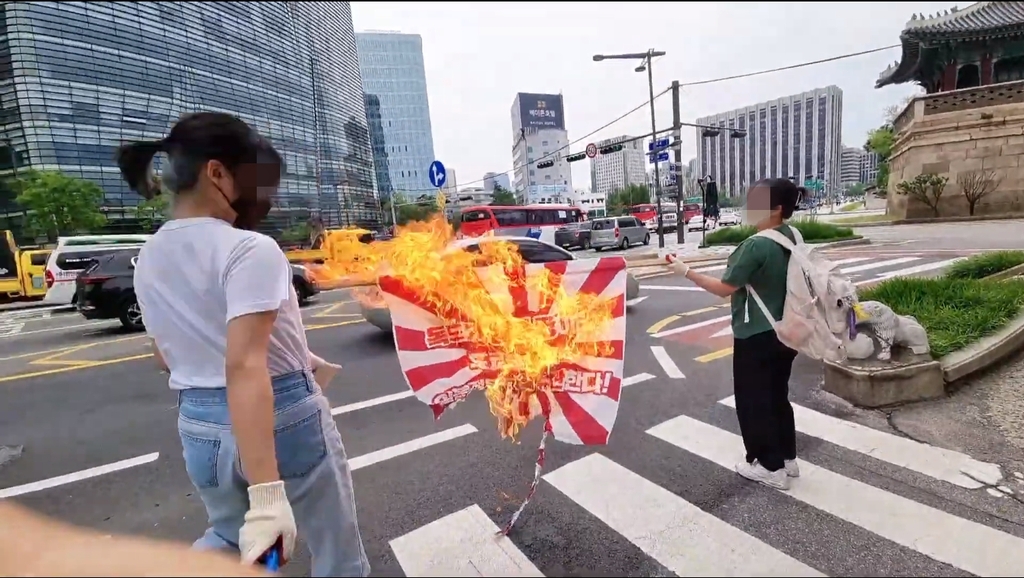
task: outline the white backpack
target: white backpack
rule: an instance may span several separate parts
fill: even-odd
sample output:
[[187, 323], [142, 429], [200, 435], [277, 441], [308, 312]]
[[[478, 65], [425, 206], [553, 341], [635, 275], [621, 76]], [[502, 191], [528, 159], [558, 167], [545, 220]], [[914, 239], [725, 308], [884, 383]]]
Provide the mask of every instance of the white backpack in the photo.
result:
[[796, 240], [795, 244], [779, 231], [772, 229], [761, 231], [756, 235], [768, 238], [790, 252], [790, 257], [787, 276], [787, 291], [782, 320], [775, 320], [760, 297], [749, 284], [746, 289], [776, 332], [781, 342], [792, 349], [818, 360], [841, 361], [846, 360], [846, 350], [839, 335], [848, 330], [846, 311], [855, 300], [857, 290], [849, 279], [838, 272], [835, 265], [803, 242], [802, 235], [795, 227], [790, 227]]

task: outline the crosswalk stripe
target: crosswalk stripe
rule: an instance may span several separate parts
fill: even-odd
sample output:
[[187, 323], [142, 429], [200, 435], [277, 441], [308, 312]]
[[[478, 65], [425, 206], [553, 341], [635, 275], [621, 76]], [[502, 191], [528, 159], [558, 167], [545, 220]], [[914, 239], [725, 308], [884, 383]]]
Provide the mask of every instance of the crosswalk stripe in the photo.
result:
[[568, 464], [544, 476], [546, 481], [678, 576], [748, 576], [761, 575], [769, 567], [773, 574], [788, 576], [825, 576], [819, 572], [693, 505], [682, 498], [599, 454], [592, 454]]
[[875, 280], [884, 280], [895, 277], [902, 276], [907, 276], [943, 268], [948, 267], [964, 259], [963, 257], [941, 261], [928, 263], [905, 269], [887, 272], [879, 275]]
[[[977, 489], [985, 485], [963, 472], [974, 474], [977, 478], [999, 480], [1002, 476], [999, 465], [980, 461], [962, 453], [929, 445], [907, 438], [895, 435], [856, 423], [836, 418], [804, 407], [797, 404], [792, 404], [797, 430], [828, 442], [869, 456], [964, 488]], [[718, 402], [735, 409], [735, 396], [730, 396]]]
[[[938, 561], [980, 576], [1000, 576], [1017, 575], [1024, 566], [1024, 540], [982, 524], [954, 516], [945, 512], [818, 467], [800, 460], [801, 477], [795, 481], [786, 495]], [[739, 436], [686, 416], [680, 416], [649, 429], [648, 433], [686, 451], [729, 469], [742, 457], [742, 442]]]
[[921, 260], [921, 257], [913, 256], [911, 257], [904, 257], [882, 261], [878, 261], [874, 262], [847, 268], [842, 268], [840, 272], [847, 275], [869, 270], [894, 266]]
[[467, 508], [439, 519], [391, 541], [390, 545], [406, 577], [467, 577], [471, 576], [542, 577], [542, 573], [515, 545], [508, 537], [498, 535], [499, 529], [480, 507], [475, 504]]

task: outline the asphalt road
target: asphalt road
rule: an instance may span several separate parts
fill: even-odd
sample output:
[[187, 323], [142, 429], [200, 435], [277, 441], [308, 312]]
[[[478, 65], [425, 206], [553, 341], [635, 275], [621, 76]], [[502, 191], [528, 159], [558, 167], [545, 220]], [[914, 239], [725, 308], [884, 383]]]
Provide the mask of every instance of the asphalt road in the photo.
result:
[[[986, 491], [1005, 484], [1024, 489], [1012, 472], [996, 472], [1006, 478], [983, 486], [960, 473], [993, 474], [991, 465], [904, 438], [820, 392], [821, 365], [798, 358], [792, 382], [803, 474], [788, 494], [751, 484], [730, 470], [742, 454], [731, 396], [731, 339], [723, 301], [699, 291], [678, 276], [663, 274], [641, 280], [645, 300], [628, 312], [625, 376], [633, 378], [622, 398], [611, 443], [603, 448], [549, 443], [544, 482], [507, 540], [493, 537], [523, 499], [533, 474], [540, 424], [526, 430], [519, 445], [500, 439], [482, 396], [476, 395], [438, 420], [407, 392], [390, 337], [363, 322], [344, 291], [325, 294], [304, 311], [311, 350], [345, 367], [328, 392], [353, 468], [360, 524], [374, 576], [458, 575], [587, 576], [743, 575], [1016, 575], [1024, 564], [1024, 505], [1015, 499], [997, 498]], [[118, 330], [115, 323], [89, 324], [74, 314], [0, 314], [0, 324], [22, 326], [0, 338], [0, 445], [24, 445], [24, 455], [0, 468], [0, 494], [49, 515], [108, 531], [191, 541], [205, 530], [205, 514], [185, 474], [175, 424], [175, 398], [148, 356], [145, 338]], [[909, 250], [901, 240], [831, 253], [858, 283], [894, 274], [931, 275], [970, 250]], [[284, 571], [288, 576], [308, 573], [308, 561], [302, 556]], [[703, 267], [714, 275], [725, 267], [711, 262]]]

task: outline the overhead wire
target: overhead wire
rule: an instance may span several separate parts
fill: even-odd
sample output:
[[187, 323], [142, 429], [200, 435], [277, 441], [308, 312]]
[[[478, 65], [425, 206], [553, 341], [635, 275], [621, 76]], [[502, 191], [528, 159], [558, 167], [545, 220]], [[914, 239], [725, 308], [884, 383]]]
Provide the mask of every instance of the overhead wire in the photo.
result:
[[[839, 55], [827, 58], [763, 70], [703, 80], [680, 83], [680, 87], [693, 87], [791, 70], [872, 54], [901, 47], [900, 43], [877, 48]], [[571, 146], [584, 141], [646, 107], [650, 106], [652, 99], [647, 99], [642, 103], [600, 127], [541, 157], [501, 172], [495, 172], [494, 175], [514, 173], [517, 169], [526, 168], [548, 159], [555, 158], [562, 152], [568, 150]], [[671, 91], [671, 86], [654, 95], [655, 101]], [[485, 182], [488, 178], [482, 178], [462, 184], [468, 186]], [[418, 193], [433, 192], [436, 189], [422, 189], [415, 191], [404, 191]], [[653, 62], [657, 62], [663, 57], [660, 57]]]

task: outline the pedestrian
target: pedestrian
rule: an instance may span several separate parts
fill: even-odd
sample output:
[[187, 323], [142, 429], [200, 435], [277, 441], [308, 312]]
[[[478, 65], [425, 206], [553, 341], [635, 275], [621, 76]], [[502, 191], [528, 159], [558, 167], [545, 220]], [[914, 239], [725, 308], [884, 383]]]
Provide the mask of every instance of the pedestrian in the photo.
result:
[[186, 470], [207, 510], [210, 528], [193, 546], [204, 549], [237, 548], [244, 563], [251, 563], [279, 543], [284, 561], [291, 557], [298, 528], [312, 554], [312, 576], [368, 576], [369, 569], [358, 526], [349, 464], [329, 404], [312, 372], [323, 362], [310, 355], [287, 259], [274, 240], [253, 230], [267, 214], [285, 168], [281, 157], [269, 142], [236, 116], [206, 111], [182, 117], [163, 140], [128, 144], [120, 148], [117, 161], [127, 185], [149, 199], [153, 194], [149, 170], [154, 154], [165, 153], [168, 158], [161, 182], [173, 195], [171, 217], [141, 249], [135, 271], [135, 289], [145, 326], [159, 361], [169, 369], [169, 386], [178, 392], [179, 412], [178, 426]]
[[[772, 324], [755, 303], [748, 303], [748, 287], [753, 287], [777, 322], [781, 319], [786, 298], [789, 252], [767, 237], [751, 236], [742, 242], [730, 255], [725, 273], [720, 280], [692, 270], [681, 260], [674, 260], [673, 268], [699, 287], [719, 297], [729, 297], [731, 301], [731, 325], [734, 338], [733, 353], [734, 395], [737, 416], [747, 458], [736, 466], [737, 472], [744, 477], [780, 489], [789, 489], [790, 479], [799, 476], [796, 455], [794, 413], [788, 398], [791, 369], [797, 352], [781, 343]], [[760, 231], [775, 229], [795, 243], [794, 235], [786, 221], [791, 218], [805, 191], [787, 179], [773, 178], [756, 182], [747, 193], [744, 223], [755, 226]]]

